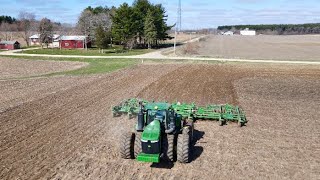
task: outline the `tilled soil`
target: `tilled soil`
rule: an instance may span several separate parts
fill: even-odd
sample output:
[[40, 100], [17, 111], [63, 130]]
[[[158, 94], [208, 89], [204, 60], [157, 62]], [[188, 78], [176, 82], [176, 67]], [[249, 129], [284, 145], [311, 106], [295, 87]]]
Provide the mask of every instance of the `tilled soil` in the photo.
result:
[[24, 60], [8, 58], [0, 57], [0, 80], [2, 79], [15, 78], [35, 76], [40, 75], [52, 73], [56, 72], [60, 72], [70, 70], [78, 69], [87, 65], [89, 65], [87, 63], [77, 62], [70, 62], [54, 61]]
[[191, 55], [198, 56], [225, 58], [250, 59], [279, 60], [287, 60], [310, 61], [320, 61], [320, 36], [308, 35], [304, 35], [276, 36], [269, 35], [255, 36], [242, 36], [238, 35], [230, 36], [217, 35], [215, 36], [210, 36], [204, 41], [189, 46], [188, 53], [194, 53]]
[[[0, 120], [1, 124], [0, 133], [0, 179], [141, 179], [306, 179], [320, 179], [320, 125], [319, 121], [320, 93], [320, 67], [304, 66], [289, 66], [246, 64], [219, 64], [211, 65], [153, 64], [151, 65], [141, 65], [102, 76], [74, 77], [58, 77], [42, 79], [6, 81], [0, 83]], [[148, 99], [173, 101], [194, 102], [203, 105], [210, 103], [231, 103], [240, 105], [246, 110], [249, 121], [246, 127], [238, 128], [236, 124], [231, 123], [221, 128], [217, 122], [197, 121], [191, 164], [169, 164], [161, 163], [156, 165], [121, 159], [119, 155], [118, 144], [121, 133], [131, 130], [135, 122], [124, 117], [111, 118], [111, 106], [128, 97], [138, 97]], [[30, 87], [35, 85], [36, 92]]]

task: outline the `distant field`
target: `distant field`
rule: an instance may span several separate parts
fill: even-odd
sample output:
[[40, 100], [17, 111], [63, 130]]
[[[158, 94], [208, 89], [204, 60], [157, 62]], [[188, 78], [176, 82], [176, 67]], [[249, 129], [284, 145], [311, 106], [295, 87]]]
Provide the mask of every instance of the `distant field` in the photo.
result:
[[23, 53], [30, 54], [40, 54], [59, 55], [72, 55], [91, 56], [127, 56], [144, 54], [150, 52], [152, 52], [152, 50], [146, 49], [136, 49], [125, 51], [118, 49], [120, 48], [112, 49], [108, 49], [104, 50], [104, 53], [100, 53], [98, 49], [94, 48], [95, 49], [88, 49], [88, 51], [87, 51], [83, 49], [65, 49], [59, 50], [61, 49], [45, 49], [27, 50], [23, 51]]
[[[216, 36], [211, 36], [204, 41], [197, 44], [196, 52], [191, 55], [197, 56], [201, 56], [223, 58], [257, 59], [276, 60], [316, 60], [320, 60], [320, 36], [314, 35], [280, 36], [263, 36], [265, 35], [251, 37], [247, 36]], [[179, 53], [183, 53], [182, 51]]]

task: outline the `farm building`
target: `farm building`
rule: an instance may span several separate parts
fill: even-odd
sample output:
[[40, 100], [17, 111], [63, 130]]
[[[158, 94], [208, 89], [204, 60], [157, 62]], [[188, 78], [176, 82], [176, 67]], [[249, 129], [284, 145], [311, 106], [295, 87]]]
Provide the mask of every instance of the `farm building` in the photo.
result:
[[30, 43], [30, 45], [34, 46], [35, 45], [40, 45], [40, 35], [38, 34], [34, 34], [36, 35], [33, 35], [29, 37]]
[[[33, 35], [29, 37], [30, 43], [30, 45], [40, 45], [40, 34], [36, 34], [34, 35]], [[49, 46], [50, 45], [52, 45], [54, 47], [59, 47], [59, 39], [60, 35], [56, 34], [54, 34], [52, 38], [50, 38]]]
[[85, 45], [86, 43], [87, 47], [91, 47], [91, 40], [90, 42], [88, 36], [61, 36], [60, 38], [60, 42], [61, 48], [68, 49], [82, 49], [86, 47]]
[[240, 35], [247, 36], [255, 36], [256, 35], [256, 31], [254, 30], [250, 30], [247, 28], [244, 30], [240, 31]]
[[0, 41], [0, 49], [10, 50], [19, 49], [20, 49], [20, 43], [17, 41]]
[[226, 31], [228, 32], [224, 32], [223, 35], [229, 35], [230, 36], [234, 35], [234, 32], [230, 31]]
[[53, 35], [52, 46], [54, 48], [58, 48], [59, 47], [60, 35], [55, 34]]

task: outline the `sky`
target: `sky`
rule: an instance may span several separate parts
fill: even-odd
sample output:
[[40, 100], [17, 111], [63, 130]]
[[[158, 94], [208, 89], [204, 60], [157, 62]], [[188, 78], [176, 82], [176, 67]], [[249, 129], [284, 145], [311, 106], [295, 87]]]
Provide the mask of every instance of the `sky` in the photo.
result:
[[[220, 25], [255, 24], [281, 24], [304, 23], [320, 23], [320, 0], [218, 0], [182, 0], [182, 29], [191, 29], [214, 28]], [[9, 15], [17, 18], [20, 11], [25, 11], [35, 13], [37, 20], [46, 17], [57, 22], [75, 24], [82, 10], [86, 7], [90, 6], [94, 7], [99, 6], [114, 6], [118, 7], [122, 3], [126, 2], [131, 5], [134, 0], [0, 0], [0, 15]], [[161, 3], [166, 9], [168, 17], [168, 24], [171, 25], [177, 21], [178, 0], [148, 0], [152, 3], [156, 4]]]

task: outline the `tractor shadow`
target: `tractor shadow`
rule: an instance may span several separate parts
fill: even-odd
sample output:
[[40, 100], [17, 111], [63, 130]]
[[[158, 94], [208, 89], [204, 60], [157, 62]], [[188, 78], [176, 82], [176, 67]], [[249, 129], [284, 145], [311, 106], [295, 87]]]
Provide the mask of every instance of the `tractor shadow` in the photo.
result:
[[161, 161], [159, 162], [161, 163], [152, 163], [150, 167], [152, 168], [167, 169], [172, 169], [174, 167], [174, 163], [173, 162]]
[[202, 146], [197, 145], [197, 142], [202, 139], [205, 134], [205, 132], [204, 131], [194, 130], [193, 140], [191, 144], [191, 147], [192, 151], [190, 155], [190, 162], [194, 161], [198, 158], [200, 157], [203, 152], [203, 150], [204, 150]]
[[[195, 130], [194, 131], [193, 140], [191, 143], [191, 148], [190, 159], [189, 163], [190, 163], [200, 157], [203, 152], [203, 147], [197, 145], [197, 142], [202, 139], [205, 133], [206, 132]], [[154, 163], [149, 166], [153, 168], [168, 169], [172, 169], [177, 162], [174, 162], [160, 161], [160, 163]]]

